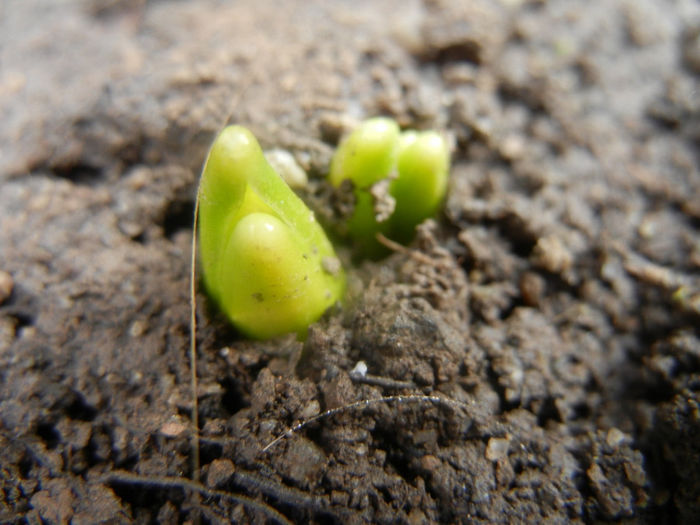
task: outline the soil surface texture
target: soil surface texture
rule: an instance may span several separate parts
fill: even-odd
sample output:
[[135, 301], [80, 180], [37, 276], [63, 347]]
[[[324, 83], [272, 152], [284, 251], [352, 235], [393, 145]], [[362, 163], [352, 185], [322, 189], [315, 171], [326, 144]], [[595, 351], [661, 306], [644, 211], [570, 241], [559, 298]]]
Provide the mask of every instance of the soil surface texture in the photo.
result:
[[[405, 523], [700, 523], [700, 4], [695, 0], [363, 0], [353, 1], [3, 0], [0, 4], [0, 523]], [[357, 260], [341, 241], [337, 246], [349, 276], [348, 300], [313, 325], [306, 340], [245, 341], [198, 291], [198, 429], [191, 424], [189, 275], [197, 178], [212, 138], [227, 122], [249, 126], [266, 149], [284, 149], [310, 176], [300, 194], [332, 232], [339, 209], [324, 178], [337, 141], [362, 118], [388, 114], [406, 128], [441, 130], [450, 138], [453, 152], [449, 190], [441, 215], [422, 224], [413, 243], [378, 261]], [[193, 436], [198, 435], [201, 470], [194, 472]], [[286, 429], [320, 416], [292, 433]]]

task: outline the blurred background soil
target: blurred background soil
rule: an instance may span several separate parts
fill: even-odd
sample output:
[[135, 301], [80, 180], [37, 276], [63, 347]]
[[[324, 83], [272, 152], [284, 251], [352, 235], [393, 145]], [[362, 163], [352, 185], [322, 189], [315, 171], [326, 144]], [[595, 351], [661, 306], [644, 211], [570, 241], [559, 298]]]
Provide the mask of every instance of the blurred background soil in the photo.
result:
[[[0, 522], [7, 523], [266, 523], [442, 523], [571, 522], [700, 523], [700, 6], [695, 0], [424, 0], [343, 1], [3, 0], [0, 11]], [[200, 294], [198, 313], [201, 485], [191, 485], [188, 276], [196, 179], [214, 133], [230, 121], [249, 126], [267, 148], [286, 148], [311, 177], [304, 197], [324, 222], [333, 223], [323, 176], [338, 138], [361, 118], [389, 114], [406, 127], [442, 129], [455, 144], [449, 192], [442, 216], [423, 224], [414, 245], [381, 261], [352, 263], [349, 302], [317, 323], [304, 344], [290, 337], [268, 342], [246, 342], [228, 327]], [[452, 404], [410, 401], [376, 404], [323, 419], [261, 452], [263, 447], [292, 424], [345, 404], [387, 395], [441, 396]], [[365, 378], [352, 371], [359, 360], [369, 367]]]

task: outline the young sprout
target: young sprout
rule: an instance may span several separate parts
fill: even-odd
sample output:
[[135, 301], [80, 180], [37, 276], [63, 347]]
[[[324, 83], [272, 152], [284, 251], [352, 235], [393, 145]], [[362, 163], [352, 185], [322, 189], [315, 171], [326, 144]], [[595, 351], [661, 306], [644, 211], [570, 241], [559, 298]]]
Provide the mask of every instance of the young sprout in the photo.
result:
[[304, 336], [308, 326], [315, 321], [332, 305], [341, 299], [345, 285], [345, 278], [332, 246], [311, 212], [267, 162], [257, 141], [250, 131], [240, 126], [228, 126], [214, 141], [204, 168], [200, 185], [199, 222], [200, 253], [205, 286], [210, 295], [237, 328], [248, 337], [263, 339], [291, 332]]
[[447, 145], [443, 137], [435, 131], [408, 131], [401, 133], [395, 120], [380, 117], [367, 120], [341, 143], [332, 159], [329, 180], [337, 188], [343, 181], [350, 180], [354, 187], [355, 207], [347, 225], [349, 233], [363, 254], [375, 257], [385, 254], [385, 249], [376, 239], [377, 232], [405, 244], [412, 239], [417, 225], [437, 212], [446, 191], [449, 168], [449, 154]]
[[443, 137], [435, 131], [407, 131], [401, 134], [397, 168], [399, 177], [390, 183], [390, 194], [395, 200], [395, 210], [390, 219], [390, 238], [406, 244], [412, 239], [416, 226], [426, 219], [436, 214], [443, 200], [447, 187], [449, 168], [449, 153], [447, 145]]
[[344, 140], [333, 157], [329, 177], [332, 184], [337, 187], [346, 179], [350, 179], [356, 188], [366, 189], [382, 179], [387, 177], [395, 167], [398, 151], [400, 131], [397, 122], [388, 118], [378, 117], [367, 120]]

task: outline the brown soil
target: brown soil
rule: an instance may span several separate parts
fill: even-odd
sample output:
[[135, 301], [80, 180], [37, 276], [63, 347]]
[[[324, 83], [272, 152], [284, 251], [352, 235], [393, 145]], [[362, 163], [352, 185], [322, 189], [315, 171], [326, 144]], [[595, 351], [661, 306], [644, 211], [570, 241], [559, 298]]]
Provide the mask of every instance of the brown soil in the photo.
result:
[[[700, 8], [694, 0], [529, 0], [237, 1], [4, 0], [0, 13], [0, 523], [176, 523], [181, 522], [408, 523], [599, 522], [700, 523]], [[305, 197], [323, 219], [332, 207], [322, 177], [339, 136], [353, 121], [375, 114], [393, 115], [404, 126], [445, 130], [455, 141], [451, 184], [443, 215], [423, 225], [414, 245], [381, 261], [354, 263], [348, 303], [313, 327], [305, 344], [290, 337], [268, 342], [244, 342], [199, 295], [199, 406], [202, 469], [200, 484], [191, 484], [188, 275], [196, 178], [212, 137], [227, 121], [248, 125], [266, 146], [288, 149], [311, 175]], [[347, 403], [395, 395], [436, 397], [370, 404], [319, 420], [263, 451], [264, 446], [291, 425]], [[368, 365], [368, 377], [350, 373], [360, 359]]]

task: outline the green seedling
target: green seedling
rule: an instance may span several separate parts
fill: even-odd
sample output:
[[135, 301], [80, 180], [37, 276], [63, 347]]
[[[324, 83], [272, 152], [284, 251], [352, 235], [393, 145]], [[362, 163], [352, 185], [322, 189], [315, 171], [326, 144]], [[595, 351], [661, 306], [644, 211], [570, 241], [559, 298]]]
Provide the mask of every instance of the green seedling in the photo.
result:
[[250, 131], [240, 126], [229, 126], [219, 134], [212, 146], [202, 174], [199, 197], [199, 242], [204, 281], [207, 291], [231, 321], [244, 334], [255, 339], [264, 339], [291, 332], [303, 337], [309, 325], [317, 320], [328, 308], [341, 299], [345, 286], [345, 277], [332, 246], [312, 213], [267, 162], [257, 141]]
[[329, 178], [332, 185], [338, 187], [346, 180], [352, 181], [355, 198], [355, 207], [347, 225], [348, 232], [363, 254], [375, 257], [385, 254], [386, 249], [375, 239], [378, 233], [403, 243], [409, 242], [413, 237], [417, 225], [437, 212], [445, 195], [449, 170], [449, 154], [447, 145], [443, 137], [435, 131], [408, 131], [401, 133], [396, 121], [380, 117], [367, 120], [341, 143], [332, 160]]
[[449, 171], [449, 154], [447, 145], [443, 137], [435, 131], [426, 131], [422, 132], [408, 131], [401, 134], [397, 165], [398, 177], [390, 183], [390, 194], [395, 200], [395, 211], [389, 218], [391, 238], [403, 243], [409, 242], [413, 236], [417, 225], [437, 213], [446, 193]]

